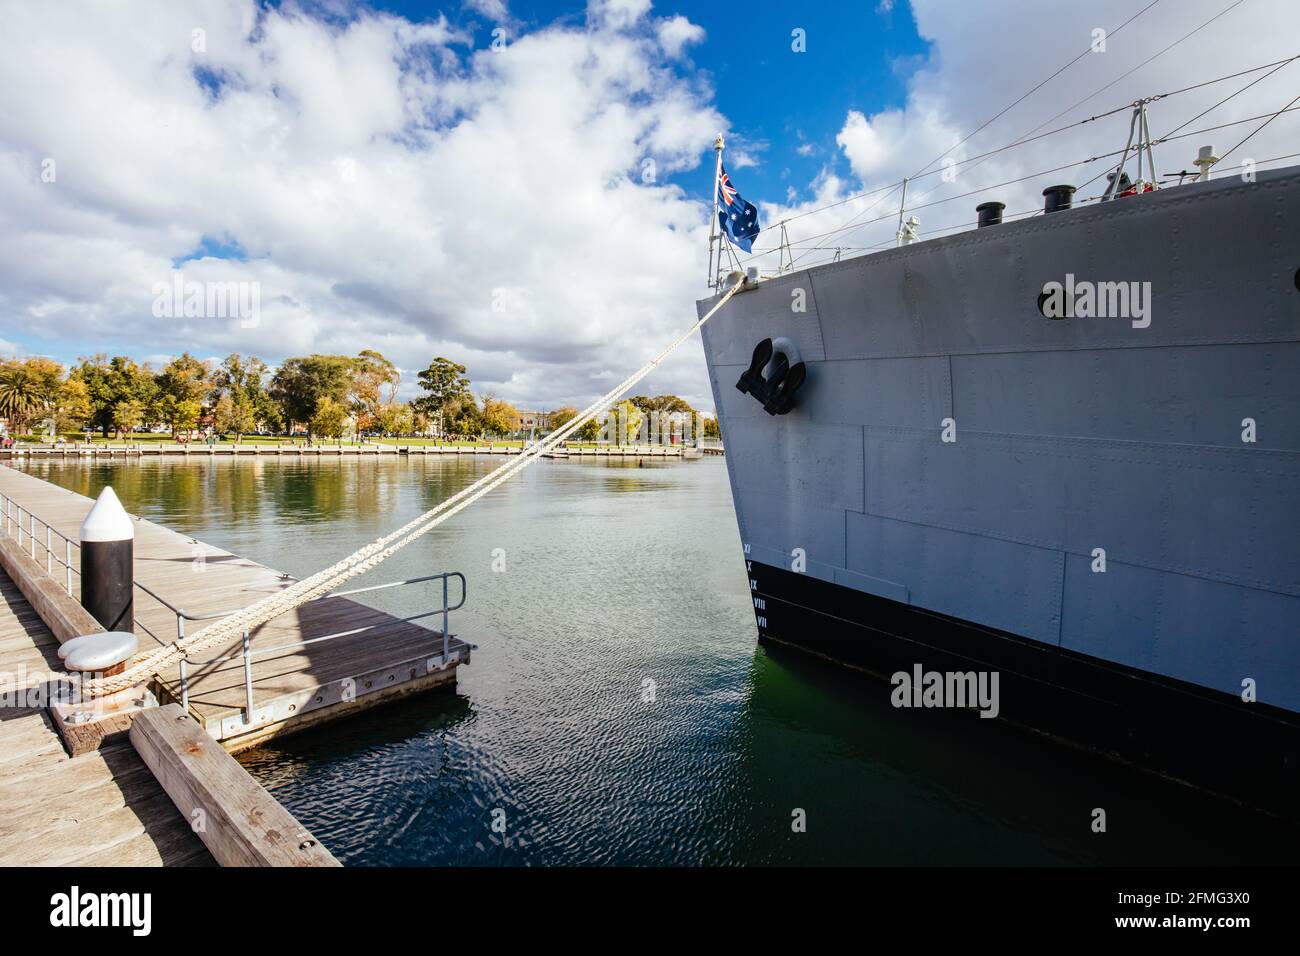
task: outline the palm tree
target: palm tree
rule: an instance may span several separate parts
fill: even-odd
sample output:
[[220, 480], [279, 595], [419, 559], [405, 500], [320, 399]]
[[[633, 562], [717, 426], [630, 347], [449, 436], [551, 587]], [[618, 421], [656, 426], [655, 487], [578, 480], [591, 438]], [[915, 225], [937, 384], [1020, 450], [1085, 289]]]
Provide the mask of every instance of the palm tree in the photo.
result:
[[10, 431], [16, 434], [25, 432], [29, 419], [40, 406], [41, 398], [40, 382], [23, 366], [14, 364], [0, 367], [0, 414], [9, 419]]

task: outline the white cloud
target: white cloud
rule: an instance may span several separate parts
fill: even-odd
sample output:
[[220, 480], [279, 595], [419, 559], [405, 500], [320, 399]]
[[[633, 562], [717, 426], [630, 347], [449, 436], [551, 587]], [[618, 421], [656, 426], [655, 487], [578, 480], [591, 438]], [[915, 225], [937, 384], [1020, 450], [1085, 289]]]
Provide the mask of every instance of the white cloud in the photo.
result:
[[470, 8], [497, 22], [502, 22], [509, 18], [508, 6], [503, 0], [465, 0], [465, 5]]
[[651, 0], [589, 0], [588, 9], [592, 19], [605, 25], [617, 29], [627, 28], [635, 23], [651, 9]]
[[[22, 332], [66, 357], [104, 347], [137, 352], [253, 352], [274, 361], [291, 354], [376, 347], [412, 373], [440, 353], [466, 361], [478, 387], [533, 406], [583, 401], [619, 380], [693, 318], [707, 254], [707, 208], [661, 181], [666, 174], [698, 165], [724, 121], [697, 86], [663, 67], [656, 25], [643, 20], [648, 3], [603, 4], [586, 26], [548, 28], [514, 39], [504, 51], [470, 50], [444, 19], [421, 26], [366, 12], [344, 27], [327, 26], [293, 9], [193, 0], [138, 8], [128, 20], [96, 4], [27, 5], [9, 12], [0, 59], [0, 330]], [[170, 281], [173, 260], [193, 252], [205, 236], [246, 249], [247, 262], [203, 257], [180, 266], [186, 281], [259, 282], [262, 320], [252, 329], [231, 320], [155, 319], [150, 310], [154, 283]], [[683, 349], [646, 384], [711, 407], [698, 343]], [[221, 79], [217, 96], [194, 79], [195, 67]], [[656, 160], [658, 184], [639, 181], [645, 158]], [[194, 23], [206, 30], [206, 53], [191, 52]], [[56, 160], [56, 181], [41, 182], [41, 162]]]
[[660, 45], [668, 56], [673, 58], [680, 57], [685, 47], [690, 44], [702, 42], [705, 36], [704, 28], [690, 22], [687, 18], [679, 14], [659, 21], [657, 28]]

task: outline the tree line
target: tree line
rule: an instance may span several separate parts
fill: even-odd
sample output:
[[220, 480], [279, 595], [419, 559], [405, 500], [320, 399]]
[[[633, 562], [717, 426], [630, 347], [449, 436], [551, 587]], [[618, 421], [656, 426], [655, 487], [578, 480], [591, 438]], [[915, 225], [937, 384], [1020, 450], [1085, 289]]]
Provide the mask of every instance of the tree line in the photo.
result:
[[[27, 434], [34, 428], [66, 434], [91, 429], [120, 437], [143, 427], [166, 427], [175, 439], [203, 427], [239, 438], [254, 432], [277, 434], [304, 432], [313, 437], [338, 438], [348, 433], [390, 435], [434, 434], [465, 439], [515, 432], [519, 414], [513, 405], [490, 394], [474, 395], [466, 367], [440, 355], [416, 375], [422, 395], [405, 403], [396, 399], [402, 376], [396, 366], [378, 351], [364, 350], [354, 356], [317, 354], [288, 358], [273, 370], [260, 358], [232, 353], [218, 364], [198, 359], [187, 352], [156, 369], [125, 356], [94, 355], [68, 367], [44, 357], [0, 361], [0, 415], [7, 419], [11, 434]], [[695, 411], [678, 396], [638, 396], [622, 404], [635, 413]], [[579, 413], [568, 405], [551, 413], [541, 432], [561, 426]], [[577, 437], [596, 438], [601, 425], [589, 422]]]

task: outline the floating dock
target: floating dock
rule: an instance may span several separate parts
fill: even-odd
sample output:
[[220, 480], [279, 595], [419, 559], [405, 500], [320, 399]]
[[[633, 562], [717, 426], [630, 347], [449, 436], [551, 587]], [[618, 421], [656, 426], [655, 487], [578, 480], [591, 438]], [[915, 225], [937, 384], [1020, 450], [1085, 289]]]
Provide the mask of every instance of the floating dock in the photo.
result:
[[[454, 687], [457, 666], [470, 660], [472, 643], [424, 625], [425, 619], [441, 622], [445, 582], [452, 601], [463, 601], [463, 578], [451, 573], [435, 581], [428, 604], [437, 611], [403, 619], [344, 597], [326, 597], [285, 613], [248, 633], [249, 666], [245, 666], [243, 639], [202, 652], [203, 660], [169, 668], [150, 685], [161, 703], [177, 703], [213, 738], [233, 752], [272, 737], [336, 718], [394, 698], [446, 684]], [[137, 517], [135, 521], [135, 619], [141, 654], [174, 640], [182, 629], [186, 633], [288, 586], [293, 580], [288, 575]], [[73, 544], [92, 500], [11, 468], [0, 468], [0, 523], [36, 567], [50, 570], [49, 582], [78, 594], [76, 578], [60, 565], [70, 554], [74, 569], [80, 564]]]

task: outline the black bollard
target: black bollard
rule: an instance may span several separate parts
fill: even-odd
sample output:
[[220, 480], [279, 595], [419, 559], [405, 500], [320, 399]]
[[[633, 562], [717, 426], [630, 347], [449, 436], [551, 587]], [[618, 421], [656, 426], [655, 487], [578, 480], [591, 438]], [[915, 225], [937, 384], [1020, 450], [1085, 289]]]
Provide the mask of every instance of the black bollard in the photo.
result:
[[977, 218], [977, 226], [981, 228], [1001, 224], [1005, 204], [997, 201], [987, 201], [976, 206]]
[[133, 556], [134, 526], [111, 487], [105, 487], [80, 527], [81, 573], [81, 604], [107, 631], [133, 632]]
[[1048, 214], [1070, 209], [1072, 204], [1072, 198], [1077, 188], [1071, 185], [1057, 185], [1043, 189], [1044, 203], [1044, 213]]

